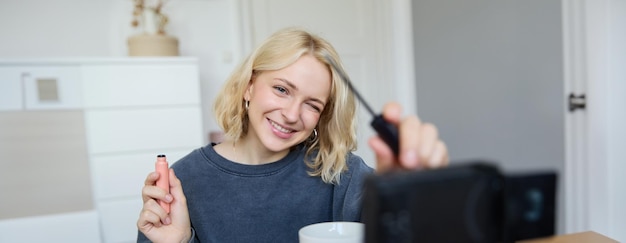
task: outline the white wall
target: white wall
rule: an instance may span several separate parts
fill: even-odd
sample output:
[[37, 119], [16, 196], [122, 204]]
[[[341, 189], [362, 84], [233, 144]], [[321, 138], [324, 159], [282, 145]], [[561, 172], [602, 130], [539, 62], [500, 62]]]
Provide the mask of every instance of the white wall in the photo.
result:
[[[133, 5], [131, 0], [3, 0], [0, 3], [0, 28], [2, 32], [0, 39], [0, 58], [72, 57], [118, 57], [127, 56], [126, 38], [136, 32], [130, 25]], [[166, 0], [163, 12], [171, 19], [166, 31], [179, 39], [181, 56], [191, 56], [199, 58], [201, 89], [203, 100], [205, 135], [209, 130], [218, 129], [211, 115], [211, 106], [214, 95], [236, 64], [242, 58], [238, 10], [238, 0]]]
[[47, 56], [109, 56], [109, 47], [110, 1], [96, 1], [62, 0], [49, 1], [39, 0], [2, 0], [0, 4], [0, 28], [2, 32], [0, 40], [0, 57]]

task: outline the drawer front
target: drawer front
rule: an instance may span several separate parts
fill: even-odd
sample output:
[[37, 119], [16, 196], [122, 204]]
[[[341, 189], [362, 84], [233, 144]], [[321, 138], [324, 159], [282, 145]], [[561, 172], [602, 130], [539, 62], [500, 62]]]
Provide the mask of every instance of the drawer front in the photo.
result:
[[20, 68], [12, 67], [0, 67], [0, 111], [10, 111], [21, 110], [24, 108], [23, 93], [22, 73]]
[[0, 96], [7, 95], [0, 100], [0, 109], [7, 110], [25, 109], [30, 110], [73, 109], [80, 109], [82, 106], [82, 89], [80, 77], [80, 68], [76, 65], [52, 65], [50, 66], [43, 66], [3, 67], [0, 71], [0, 76], [2, 83], [2, 87], [0, 92]]
[[88, 147], [91, 155], [97, 155], [109, 153], [154, 151], [156, 149], [181, 148], [199, 147], [203, 143], [200, 107], [181, 107], [179, 108], [146, 109], [136, 110], [132, 109], [120, 110], [89, 110], [85, 112]]
[[122, 200], [100, 203], [98, 210], [101, 218], [101, 223], [103, 238], [105, 243], [114, 242], [136, 242], [138, 230], [136, 225], [142, 206], [142, 201], [141, 197], [136, 199], [128, 200]]
[[[61, 214], [53, 214], [4, 220], [0, 220], [0, 242], [54, 242], [73, 243], [100, 242], [100, 232], [98, 220], [98, 213], [94, 210], [76, 212]], [[134, 214], [138, 215], [139, 211]]]
[[0, 112], [0, 154], [2, 158], [0, 164], [0, 219], [26, 217], [48, 214], [55, 214], [88, 210], [94, 208], [93, 197], [85, 134], [84, 114], [80, 111], [71, 110], [61, 111], [36, 111]]
[[97, 200], [118, 199], [122, 198], [135, 199], [141, 198], [141, 190], [148, 174], [155, 170], [156, 154], [166, 154], [170, 166], [175, 162], [189, 153], [195, 148], [175, 150], [166, 149], [162, 150], [155, 150], [151, 152], [104, 156], [95, 156], [91, 157], [93, 173], [93, 183]]
[[188, 64], [165, 64], [153, 65], [132, 64], [130, 65], [89, 65], [83, 67], [85, 106], [89, 108], [112, 107], [121, 107], [155, 105], [200, 104], [199, 72], [196, 65]]

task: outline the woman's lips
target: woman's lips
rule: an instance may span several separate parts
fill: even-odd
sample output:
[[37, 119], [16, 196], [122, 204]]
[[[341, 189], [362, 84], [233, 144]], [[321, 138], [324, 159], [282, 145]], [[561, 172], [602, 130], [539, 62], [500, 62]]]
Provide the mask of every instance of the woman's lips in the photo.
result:
[[293, 136], [295, 130], [294, 130], [284, 127], [277, 123], [269, 119], [268, 120], [273, 133], [277, 136], [284, 139], [287, 139]]

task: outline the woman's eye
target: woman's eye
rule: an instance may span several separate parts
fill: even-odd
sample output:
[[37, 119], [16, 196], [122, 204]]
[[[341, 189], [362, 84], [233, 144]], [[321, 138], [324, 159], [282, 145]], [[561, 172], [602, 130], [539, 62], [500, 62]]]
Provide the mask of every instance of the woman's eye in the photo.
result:
[[281, 93], [286, 93], [287, 91], [288, 90], [283, 87], [279, 86], [275, 86], [274, 89]]
[[308, 104], [311, 108], [318, 112], [321, 112], [321, 108], [316, 105], [312, 104]]

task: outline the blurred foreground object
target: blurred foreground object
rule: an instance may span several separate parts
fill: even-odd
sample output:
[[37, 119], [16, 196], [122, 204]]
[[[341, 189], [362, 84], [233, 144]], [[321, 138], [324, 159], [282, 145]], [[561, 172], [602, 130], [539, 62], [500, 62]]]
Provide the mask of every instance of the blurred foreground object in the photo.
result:
[[391, 173], [371, 176], [365, 182], [363, 221], [366, 226], [366, 242], [510, 242], [554, 235], [556, 210], [555, 206], [557, 174], [551, 171], [508, 175], [503, 175], [493, 163], [482, 161], [469, 161], [465, 163], [452, 163], [450, 167], [420, 171], [399, 171]]

